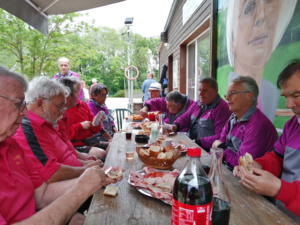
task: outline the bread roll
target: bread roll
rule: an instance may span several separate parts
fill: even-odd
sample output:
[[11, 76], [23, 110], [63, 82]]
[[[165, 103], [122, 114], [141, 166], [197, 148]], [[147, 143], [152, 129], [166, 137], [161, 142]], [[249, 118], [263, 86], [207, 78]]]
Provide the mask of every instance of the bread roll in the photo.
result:
[[171, 150], [165, 153], [166, 154], [166, 158], [169, 159], [173, 158], [175, 154], [175, 151], [173, 150]]
[[160, 159], [166, 159], [167, 157], [166, 158], [166, 153], [162, 152], [159, 153], [157, 158]]
[[252, 154], [246, 153], [245, 154], [245, 155], [240, 157], [239, 160], [239, 164], [240, 166], [244, 166], [248, 172], [253, 173], [252, 167], [253, 163], [253, 159], [251, 155]]
[[140, 148], [139, 151], [140, 155], [145, 156], [150, 156], [150, 149], [148, 149]]
[[150, 156], [156, 158], [157, 158], [159, 154], [161, 151], [161, 150], [160, 146], [153, 146], [153, 144], [150, 148]]
[[107, 175], [107, 177], [111, 178], [112, 179], [118, 179], [118, 178], [123, 176], [123, 173], [121, 169], [116, 170], [118, 171], [114, 171], [110, 170]]

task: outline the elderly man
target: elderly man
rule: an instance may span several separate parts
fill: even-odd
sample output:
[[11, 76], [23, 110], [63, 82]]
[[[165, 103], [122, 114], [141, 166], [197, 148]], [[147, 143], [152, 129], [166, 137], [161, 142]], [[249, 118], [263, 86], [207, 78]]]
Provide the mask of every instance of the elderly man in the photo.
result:
[[160, 94], [162, 90], [161, 88], [161, 84], [159, 83], [152, 83], [149, 88], [148, 91], [150, 98], [150, 99], [157, 98], [161, 97]]
[[230, 117], [221, 134], [220, 140], [216, 140], [213, 144], [213, 147], [219, 147], [224, 150], [223, 159], [226, 166], [230, 169], [239, 164], [239, 157], [245, 155], [245, 153], [251, 154], [254, 159], [263, 156], [267, 151], [271, 151], [278, 136], [275, 128], [271, 122], [257, 107], [258, 87], [255, 80], [249, 76], [246, 77], [240, 76], [233, 80], [231, 85], [228, 87], [228, 91], [225, 97], [229, 106], [230, 111], [232, 111], [232, 115]]
[[144, 102], [150, 99], [150, 97], [148, 91], [149, 88], [152, 83], [157, 83], [157, 81], [152, 78], [154, 77], [153, 73], [149, 73], [148, 75], [148, 79], [145, 80], [142, 85], [142, 91], [144, 94], [143, 98], [143, 102]]
[[75, 178], [81, 175], [87, 167], [95, 165], [102, 166], [103, 163], [99, 160], [93, 161], [88, 164], [83, 166], [77, 157], [73, 146], [69, 143], [64, 142], [60, 135], [55, 129], [58, 123], [58, 121], [66, 111], [65, 105], [66, 99], [65, 100], [66, 89], [63, 85], [45, 76], [35, 78], [30, 82], [28, 91], [26, 93], [26, 99], [28, 103], [29, 112], [27, 117], [23, 118], [22, 123], [15, 136], [16, 140], [20, 143], [23, 148], [26, 155], [31, 158], [43, 179], [49, 183], [64, 180]]
[[189, 110], [191, 116], [189, 121], [183, 125], [182, 129], [188, 129], [188, 135], [191, 139], [195, 139], [196, 143], [206, 150], [209, 151], [214, 141], [219, 139], [223, 128], [225, 125], [231, 114], [231, 113], [226, 102], [222, 99], [218, 93], [218, 85], [215, 79], [210, 77], [200, 79], [199, 86], [199, 100], [195, 102]]
[[[166, 117], [164, 121], [168, 124], [172, 124], [171, 129], [173, 131], [185, 131], [189, 128], [185, 128], [184, 124], [186, 124], [190, 119], [190, 114], [188, 114], [188, 112], [190, 108], [194, 103], [195, 102], [187, 97], [189, 96], [184, 95], [177, 91], [173, 91], [169, 93], [168, 93], [166, 97], [164, 98], [159, 98], [151, 99], [145, 102], [145, 105], [140, 111], [141, 116], [145, 118], [148, 114], [148, 111], [160, 111], [166, 114]], [[184, 129], [180, 128], [184, 126]]]
[[[67, 101], [65, 105], [67, 109], [73, 108], [76, 104], [80, 91], [80, 81], [78, 78], [74, 77], [63, 77], [65, 78], [60, 78], [57, 80], [70, 90], [70, 94], [67, 98]], [[62, 119], [60, 119], [58, 123], [59, 125], [59, 130], [62, 135], [66, 140], [66, 142], [70, 143], [71, 145], [73, 144], [69, 141], [71, 140], [69, 126], [70, 128], [70, 119], [68, 113], [64, 114]], [[106, 152], [102, 149], [97, 147], [87, 146], [77, 146], [74, 148], [81, 152], [86, 153], [90, 155], [94, 155], [103, 159], [105, 158], [106, 154]]]
[[[0, 224], [14, 224], [20, 222], [23, 224], [66, 224], [67, 222], [83, 202], [98, 189], [102, 186], [107, 184], [109, 180], [106, 180], [104, 172], [99, 166], [94, 166], [86, 170], [78, 179], [71, 182], [63, 182], [49, 184], [45, 184], [29, 158], [25, 155], [21, 147], [12, 136], [16, 131], [21, 123], [23, 117], [27, 115], [28, 111], [24, 99], [24, 94], [28, 85], [26, 79], [21, 75], [10, 71], [5, 68], [0, 66], [0, 113], [2, 118], [0, 121], [0, 158], [1, 169], [0, 174], [1, 178], [0, 193]], [[72, 218], [69, 224], [74, 224], [78, 218], [83, 219], [82, 224], [85, 216], [78, 214]], [[69, 183], [69, 190], [65, 192], [62, 186], [67, 183]]]
[[[56, 74], [53, 76], [53, 80], [54, 79], [62, 77], [66, 77], [73, 76], [80, 78], [79, 74], [76, 73], [69, 69], [70, 67], [70, 60], [68, 58], [64, 57], [60, 57], [57, 62], [58, 67], [60, 71]], [[83, 94], [83, 90], [81, 89], [79, 97], [81, 100], [84, 95]]]
[[287, 98], [286, 107], [292, 110], [295, 115], [285, 125], [282, 134], [279, 139], [275, 144], [274, 151], [268, 152], [262, 157], [255, 160], [253, 164], [253, 170], [254, 174], [251, 174], [244, 169], [241, 165], [234, 168], [234, 175], [240, 177], [241, 179], [240, 183], [259, 194], [276, 198], [277, 200], [277, 206], [300, 225], [300, 167], [299, 163], [300, 155], [300, 88], [300, 61], [298, 60], [289, 64], [281, 73], [278, 78], [277, 83], [278, 88], [282, 87], [282, 91], [281, 95]]

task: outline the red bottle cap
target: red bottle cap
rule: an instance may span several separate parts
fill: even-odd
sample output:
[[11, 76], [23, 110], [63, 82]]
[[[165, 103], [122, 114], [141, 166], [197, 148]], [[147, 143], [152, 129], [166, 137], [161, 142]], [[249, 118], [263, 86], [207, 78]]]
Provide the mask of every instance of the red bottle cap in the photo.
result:
[[201, 155], [201, 148], [197, 147], [188, 147], [187, 150], [187, 155], [193, 157], [200, 157]]

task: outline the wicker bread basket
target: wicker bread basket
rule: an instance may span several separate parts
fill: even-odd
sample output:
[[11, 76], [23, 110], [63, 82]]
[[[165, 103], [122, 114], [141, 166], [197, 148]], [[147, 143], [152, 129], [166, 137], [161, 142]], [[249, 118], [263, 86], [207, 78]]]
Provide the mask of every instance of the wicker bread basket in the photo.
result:
[[181, 154], [178, 152], [176, 152], [176, 155], [172, 157], [174, 158], [168, 159], [162, 159], [154, 158], [149, 156], [141, 155], [139, 151], [142, 148], [140, 147], [136, 147], [136, 151], [139, 157], [143, 163], [147, 166], [158, 169], [169, 169], [179, 157]]

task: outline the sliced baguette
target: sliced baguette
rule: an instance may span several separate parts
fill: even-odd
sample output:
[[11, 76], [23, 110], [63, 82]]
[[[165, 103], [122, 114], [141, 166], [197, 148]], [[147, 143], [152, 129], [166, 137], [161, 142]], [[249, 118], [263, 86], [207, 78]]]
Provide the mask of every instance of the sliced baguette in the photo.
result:
[[153, 144], [150, 148], [150, 156], [156, 158], [157, 158], [159, 154], [161, 151], [161, 150], [160, 146], [153, 146]]
[[118, 192], [118, 187], [111, 186], [107, 186], [104, 192], [102, 193], [105, 195], [112, 196], [116, 196]]
[[166, 159], [167, 158], [166, 153], [162, 152], [159, 153], [157, 158], [160, 159]]

